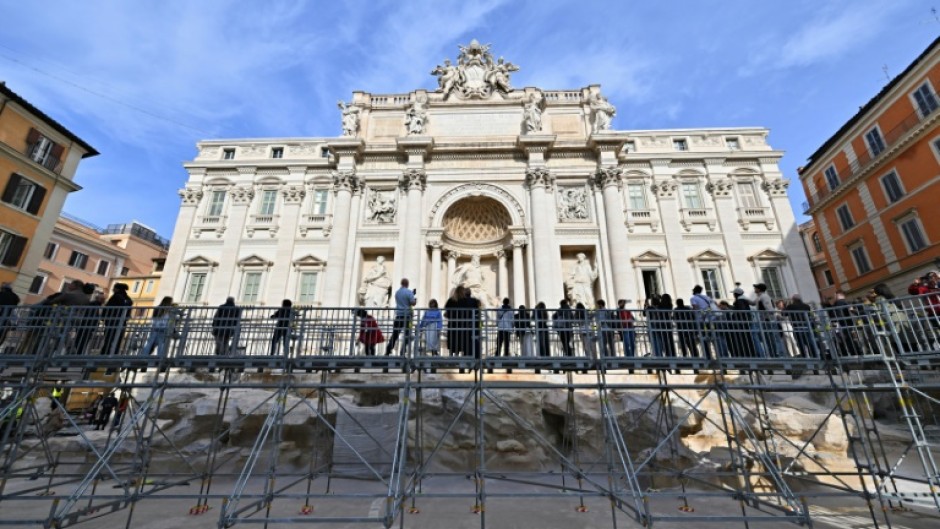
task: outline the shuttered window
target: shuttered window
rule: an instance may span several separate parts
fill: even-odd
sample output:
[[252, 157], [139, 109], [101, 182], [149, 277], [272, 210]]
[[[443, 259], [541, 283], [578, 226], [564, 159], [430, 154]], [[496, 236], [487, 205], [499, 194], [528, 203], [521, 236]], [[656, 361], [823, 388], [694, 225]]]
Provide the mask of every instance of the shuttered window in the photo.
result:
[[14, 173], [10, 177], [0, 199], [5, 203], [33, 214], [38, 214], [45, 196], [46, 192], [45, 188], [30, 180], [20, 175]]

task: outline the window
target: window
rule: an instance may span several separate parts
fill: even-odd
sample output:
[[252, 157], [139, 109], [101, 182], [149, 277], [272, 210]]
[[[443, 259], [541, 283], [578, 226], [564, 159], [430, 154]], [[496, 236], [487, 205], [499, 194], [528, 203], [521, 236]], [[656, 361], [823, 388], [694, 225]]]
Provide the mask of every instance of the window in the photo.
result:
[[674, 150], [679, 151], [688, 151], [688, 144], [686, 139], [673, 139]]
[[830, 165], [825, 171], [825, 177], [830, 190], [831, 191], [836, 189], [840, 185], [840, 181], [834, 165]]
[[738, 138], [734, 137], [727, 137], [726, 140], [726, 144], [729, 150], [736, 151], [740, 150], [740, 143]]
[[683, 203], [687, 209], [698, 209], [703, 207], [702, 200], [699, 190], [699, 187], [697, 183], [689, 182], [681, 184], [682, 191]]
[[785, 294], [779, 268], [775, 266], [760, 267], [761, 277], [761, 281], [767, 285], [767, 294], [774, 300], [785, 298]]
[[44, 258], [49, 260], [53, 260], [57, 252], [59, 246], [55, 243], [48, 243], [44, 252]]
[[914, 253], [923, 249], [927, 246], [927, 242], [922, 230], [919, 220], [916, 216], [910, 216], [898, 222], [899, 228], [904, 238], [907, 247], [910, 253]]
[[13, 234], [5, 231], [0, 230], [0, 264], [5, 266], [14, 267], [18, 264], [28, 239]]
[[938, 103], [936, 94], [931, 89], [930, 85], [925, 82], [913, 93], [913, 95], [917, 108], [922, 117], [928, 115], [938, 108]]
[[145, 289], [145, 293], [151, 293], [153, 289], [154, 285], [154, 280], [150, 279], [152, 280], [147, 280]]
[[627, 185], [628, 195], [629, 210], [643, 210], [647, 209], [646, 195], [645, 194], [644, 185], [640, 183], [631, 183]]
[[283, 147], [274, 147], [273, 149], [272, 147], [271, 157], [275, 159], [279, 159], [283, 158], [283, 155], [284, 151]]
[[852, 228], [855, 224], [849, 208], [847, 204], [843, 204], [837, 209], [837, 213], [840, 223], [844, 232]]
[[327, 210], [328, 190], [323, 189], [319, 189], [314, 192], [314, 197], [312, 209], [312, 214], [317, 215], [325, 215]]
[[73, 250], [68, 261], [68, 265], [77, 268], [84, 270], [87, 264], [88, 259], [88, 255], [77, 251]]
[[722, 290], [721, 285], [719, 272], [717, 268], [701, 268], [702, 284], [706, 294], [713, 299], [720, 299]]
[[129, 268], [127, 267], [122, 267], [120, 276], [127, 276], [129, 272]]
[[31, 160], [40, 164], [44, 167], [50, 170], [54, 170], [58, 165], [64, 151], [64, 148], [43, 135], [37, 129], [31, 129], [27, 137], [27, 155]]
[[316, 300], [316, 290], [318, 279], [318, 273], [314, 272], [304, 272], [300, 273], [299, 291], [298, 299], [301, 304], [313, 304]]
[[258, 213], [260, 215], [273, 215], [275, 209], [275, 205], [277, 192], [276, 190], [263, 190]]
[[140, 290], [141, 282], [139, 281], [134, 281], [132, 288], [132, 293], [138, 293]]
[[829, 269], [824, 269], [823, 272], [824, 278], [827, 286], [832, 286], [834, 283], [834, 279], [832, 273]]
[[203, 292], [205, 287], [207, 276], [207, 272], [190, 273], [189, 282], [185, 297], [186, 303], [196, 303], [202, 300]]
[[823, 248], [822, 247], [820, 238], [818, 233], [813, 233], [812, 238], [813, 247], [816, 252], [819, 253], [823, 252]]
[[207, 209], [207, 216], [218, 216], [222, 214], [225, 198], [225, 190], [215, 190], [211, 192]]
[[47, 279], [47, 276], [43, 274], [38, 274], [34, 276], [31, 282], [28, 292], [32, 294], [40, 294], [42, 291]]
[[235, 149], [233, 148], [225, 148], [227, 149], [223, 149], [223, 159], [226, 160], [231, 160], [235, 158]]
[[110, 261], [100, 260], [98, 264], [97, 270], [97, 274], [103, 276], [107, 276], [110, 268]]
[[881, 177], [881, 182], [887, 199], [890, 204], [897, 201], [904, 196], [904, 192], [899, 177], [895, 171], [892, 171]]
[[741, 182], [737, 184], [739, 198], [741, 206], [745, 208], [755, 208], [760, 207], [760, 202], [756, 192], [755, 186], [753, 182]]
[[324, 158], [329, 158], [330, 154], [329, 148], [327, 147], [321, 147], [321, 157]]
[[15, 173], [10, 176], [2, 195], [2, 201], [32, 214], [38, 214], [46, 192], [45, 188]]
[[635, 141], [631, 140], [627, 140], [629, 141], [625, 141], [623, 148], [623, 153], [632, 153], [636, 152], [636, 145]]
[[245, 303], [256, 303], [258, 300], [262, 274], [261, 272], [245, 272], [242, 291], [241, 301]]
[[859, 275], [863, 275], [871, 271], [871, 266], [864, 245], [860, 243], [849, 250], [855, 263], [855, 265]]
[[865, 138], [872, 156], [875, 157], [885, 150], [885, 144], [880, 132], [877, 127], [870, 130], [869, 132], [865, 134]]

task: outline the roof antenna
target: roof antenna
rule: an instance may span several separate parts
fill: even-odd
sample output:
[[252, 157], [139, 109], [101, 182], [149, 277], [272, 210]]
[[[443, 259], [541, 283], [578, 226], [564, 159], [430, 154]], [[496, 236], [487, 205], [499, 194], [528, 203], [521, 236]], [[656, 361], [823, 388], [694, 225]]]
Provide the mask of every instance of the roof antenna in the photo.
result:
[[891, 78], [889, 72], [888, 67], [885, 63], [882, 67], [882, 70], [886, 78], [886, 80], [890, 82]]
[[937, 22], [940, 23], [940, 15], [938, 15], [938, 12], [936, 8], [932, 6], [930, 10], [934, 17]]

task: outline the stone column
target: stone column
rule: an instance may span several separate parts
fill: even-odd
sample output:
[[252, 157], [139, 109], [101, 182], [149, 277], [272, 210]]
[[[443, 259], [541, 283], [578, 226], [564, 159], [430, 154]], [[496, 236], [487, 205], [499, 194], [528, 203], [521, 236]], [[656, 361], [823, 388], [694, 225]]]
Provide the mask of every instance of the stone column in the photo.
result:
[[447, 261], [446, 294], [449, 295], [450, 293], [450, 285], [456, 269], [456, 261], [460, 254], [455, 251], [450, 251], [447, 255]]
[[350, 222], [352, 195], [354, 191], [358, 189], [360, 183], [355, 171], [334, 171], [333, 176], [333, 191], [336, 197], [333, 218], [333, 226], [331, 230], [326, 269], [324, 276], [323, 306], [328, 307], [335, 307], [340, 305], [346, 265], [346, 259]]
[[535, 167], [527, 169], [526, 180], [530, 191], [532, 208], [532, 252], [538, 252], [539, 258], [535, 263], [535, 302], [543, 301], [549, 304], [553, 299], [560, 298], [561, 282], [560, 272], [558, 272], [560, 256], [556, 250], [553, 234], [553, 223], [549, 219], [554, 219], [555, 209], [551, 199], [552, 187], [554, 182], [554, 178], [546, 167]]
[[498, 297], [501, 299], [509, 296], [507, 260], [505, 250], [498, 250], [495, 255], [498, 259]]
[[636, 299], [632, 294], [631, 276], [627, 271], [630, 262], [630, 258], [621, 191], [622, 183], [621, 175], [622, 171], [617, 167], [605, 167], [598, 170], [595, 175], [595, 184], [602, 189], [608, 244], [610, 254], [609, 259], [610, 266], [614, 267], [613, 276], [614, 293], [608, 303], [614, 303], [619, 299]]
[[407, 194], [407, 198], [403, 232], [403, 255], [401, 260], [402, 277], [407, 278], [415, 285], [419, 285], [420, 273], [420, 261], [423, 254], [421, 250], [421, 240], [422, 236], [421, 225], [422, 200], [426, 182], [426, 173], [419, 169], [408, 169], [403, 172], [400, 183]]
[[[277, 233], [282, 234], [278, 238], [277, 247], [270, 276], [278, 281], [269, 280], [266, 292], [267, 298], [263, 300], [270, 305], [276, 305], [283, 299], [292, 299], [295, 293], [287, 290], [293, 283], [290, 279], [292, 268], [293, 252], [300, 216], [301, 205], [306, 192], [302, 184], [283, 186], [280, 191], [283, 198], [283, 206], [278, 219], [277, 231], [272, 233], [272, 237]], [[279, 292], [273, 292], [274, 288], [284, 289]], [[302, 182], [302, 175], [299, 180]]]
[[[687, 262], [685, 248], [683, 242], [683, 229], [679, 222], [676, 192], [678, 188], [677, 182], [671, 179], [656, 182], [652, 187], [658, 202], [658, 209], [661, 216], [662, 227], [665, 237], [666, 253], [670, 258], [670, 280], [668, 285], [663, 277], [664, 291], [680, 292], [685, 293], [690, 292], [694, 284], [702, 282], [697, 270], [690, 278], [685, 267]], [[660, 166], [654, 165], [654, 170]]]
[[513, 258], [513, 306], [517, 306], [525, 303], [525, 280], [523, 250], [524, 241], [512, 241]]
[[157, 299], [162, 299], [163, 296], [173, 296], [177, 301], [182, 301], [184, 294], [183, 289], [186, 276], [182, 267], [186, 245], [181, 243], [194, 237], [192, 231], [196, 216], [197, 207], [200, 203], [204, 195], [203, 189], [194, 187], [185, 187], [178, 191], [182, 201], [174, 231], [172, 240], [176, 240], [177, 244], [171, 246], [166, 258], [164, 275], [160, 281]]
[[[218, 277], [208, 285], [209, 289], [208, 295], [205, 299], [211, 304], [216, 303], [216, 299], [224, 299], [229, 296], [238, 297], [240, 286], [240, 278], [236, 276], [238, 269], [237, 265], [242, 240], [245, 236], [244, 230], [249, 214], [249, 207], [254, 196], [254, 188], [249, 185], [239, 185], [229, 189], [228, 193], [231, 201], [228, 210], [223, 232], [216, 234], [224, 239], [219, 259]], [[254, 178], [254, 167], [251, 168], [238, 168], [242, 180]]]
[[441, 293], [441, 287], [442, 245], [440, 241], [432, 241], [428, 244], [431, 246], [431, 260], [430, 283], [430, 297], [438, 300], [439, 305], [443, 306], [445, 300]]

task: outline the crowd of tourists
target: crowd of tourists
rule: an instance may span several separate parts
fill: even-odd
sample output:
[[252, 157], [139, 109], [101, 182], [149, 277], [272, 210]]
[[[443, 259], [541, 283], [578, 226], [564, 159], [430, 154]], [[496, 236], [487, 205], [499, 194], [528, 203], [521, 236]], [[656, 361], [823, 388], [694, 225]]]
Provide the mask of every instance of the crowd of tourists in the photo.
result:
[[[600, 298], [590, 307], [564, 299], [550, 310], [543, 301], [531, 308], [503, 299], [500, 307], [486, 311], [470, 289], [458, 285], [442, 307], [433, 298], [426, 309], [416, 309], [416, 293], [404, 278], [393, 296], [395, 308], [356, 308], [350, 313], [356, 349], [352, 354], [485, 356], [730, 357], [758, 358], [821, 357], [827, 349], [846, 355], [873, 354], [887, 342], [877, 338], [890, 330], [896, 338], [886, 343], [893, 350], [915, 350], [918, 344], [936, 343], [940, 306], [940, 278], [935, 271], [913, 281], [907, 293], [920, 301], [916, 311], [901, 307], [886, 284], [877, 285], [863, 298], [850, 303], [841, 291], [817, 308], [808, 304], [796, 293], [788, 299], [771, 299], [766, 283], [755, 284], [750, 295], [737, 283], [730, 301], [712, 299], [698, 284], [686, 299], [660, 293], [645, 301], [642, 308], [629, 308], [623, 298], [610, 307]], [[0, 354], [35, 354], [52, 346], [65, 354], [166, 355], [170, 345], [195, 323], [167, 296], [157, 306], [132, 318], [132, 304], [126, 283], [116, 283], [108, 300], [96, 293], [96, 286], [73, 280], [60, 292], [25, 310], [14, 312], [20, 300], [7, 284], [0, 286]], [[238, 355], [246, 351], [246, 341], [254, 342], [253, 354], [260, 354], [257, 340], [266, 340], [265, 352], [270, 355], [302, 354], [297, 345], [303, 329], [326, 328], [331, 335], [336, 332], [335, 314], [322, 320], [296, 310], [289, 299], [260, 323], [254, 313], [246, 324], [242, 308], [230, 296], [201, 327], [208, 330], [214, 355]], [[139, 339], [132, 347], [124, 343], [128, 324], [134, 319]], [[69, 308], [67, 321], [56, 320], [58, 307]], [[7, 340], [13, 328], [19, 331], [17, 340]], [[321, 349], [329, 355], [333, 345]]]

